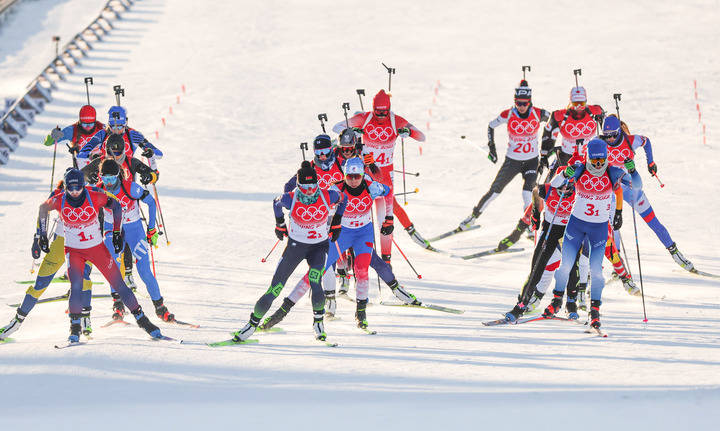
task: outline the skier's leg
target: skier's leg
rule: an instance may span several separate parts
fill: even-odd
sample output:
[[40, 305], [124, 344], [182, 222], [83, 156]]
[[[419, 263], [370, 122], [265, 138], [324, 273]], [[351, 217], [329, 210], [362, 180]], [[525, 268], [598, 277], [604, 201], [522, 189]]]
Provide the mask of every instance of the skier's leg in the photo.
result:
[[369, 266], [374, 269], [381, 279], [388, 285], [395, 296], [406, 304], [420, 305], [422, 303], [413, 295], [406, 291], [404, 287], [400, 286], [392, 270], [391, 266], [382, 260], [373, 249]]
[[488, 192], [484, 195], [473, 209], [473, 211], [470, 217], [462, 222], [461, 226], [468, 223], [472, 224], [487, 207], [491, 201], [495, 199], [520, 171], [520, 162], [510, 159], [506, 157], [495, 178]]
[[305, 258], [309, 245], [297, 242], [289, 238], [288, 243], [277, 266], [269, 287], [265, 294], [262, 295], [255, 304], [254, 310], [251, 314], [251, 322], [255, 327], [268, 310], [274, 300], [281, 292], [290, 275], [293, 273], [299, 263]]
[[602, 303], [602, 293], [605, 283], [602, 271], [602, 264], [604, 253], [604, 249], [608, 234], [606, 225], [598, 223], [595, 227], [589, 229], [590, 253], [589, 259], [590, 269], [592, 279], [591, 290], [591, 308], [590, 312], [591, 322], [591, 327], [600, 328], [600, 317], [599, 308]]
[[536, 184], [537, 178], [537, 174], [538, 158], [523, 161], [522, 169], [523, 169], [522, 175], [524, 181], [522, 190], [523, 206], [524, 211], [532, 202], [532, 191]]
[[407, 214], [400, 204], [398, 203], [396, 198], [393, 195], [393, 214], [400, 222], [404, 229], [408, 229], [412, 224]]
[[327, 241], [311, 246], [307, 254], [306, 260], [310, 268], [307, 276], [310, 284], [312, 305], [314, 313], [322, 316], [324, 312], [325, 297], [321, 282], [325, 266], [331, 271], [332, 264], [326, 265], [328, 250], [329, 241]]
[[552, 316], [558, 312], [562, 304], [562, 298], [567, 285], [571, 270], [585, 235], [582, 224], [585, 223], [571, 216], [565, 231], [562, 249], [562, 257], [561, 264], [555, 274], [555, 286], [553, 292], [554, 296], [552, 302], [546, 309], [543, 315], [548, 316]]
[[35, 283], [28, 288], [22, 303], [18, 309], [18, 314], [22, 314], [23, 318], [31, 311], [41, 296], [45, 291], [57, 272], [62, 266], [65, 261], [64, 246], [64, 237], [56, 236], [50, 246], [50, 251], [45, 255], [39, 268]]
[[120, 271], [107, 248], [102, 243], [96, 246], [83, 251], [87, 261], [91, 262], [100, 271], [111, 286], [119, 295], [123, 302], [134, 314], [140, 307], [134, 294], [127, 286], [124, 281]]

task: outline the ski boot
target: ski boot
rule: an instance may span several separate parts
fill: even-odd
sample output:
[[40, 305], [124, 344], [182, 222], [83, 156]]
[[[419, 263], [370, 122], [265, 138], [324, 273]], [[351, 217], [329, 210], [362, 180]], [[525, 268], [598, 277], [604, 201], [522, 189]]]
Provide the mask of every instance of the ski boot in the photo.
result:
[[674, 243], [667, 248], [675, 262], [684, 269], [691, 272], [694, 270], [694, 266], [691, 261], [684, 257], [684, 256], [677, 248], [676, 243]]
[[68, 342], [73, 343], [78, 343], [80, 340], [80, 336], [82, 328], [81, 325], [81, 314], [71, 313], [69, 314], [71, 323], [70, 328], [70, 334], [68, 338]]
[[407, 305], [421, 305], [422, 303], [412, 294], [408, 293], [402, 286], [401, 287], [397, 281], [398, 280], [394, 280], [388, 284], [393, 294], [400, 300]]
[[386, 263], [392, 267], [391, 262], [391, 254], [381, 254], [381, 259]]
[[337, 269], [336, 274], [340, 286], [338, 290], [338, 294], [342, 295], [347, 293], [349, 289], [349, 278], [345, 269]]
[[152, 338], [161, 338], [162, 336], [160, 329], [149, 320], [142, 310], [142, 309], [139, 305], [138, 308], [131, 312], [134, 316], [139, 327], [146, 331]]
[[535, 310], [540, 304], [544, 294], [539, 292], [536, 289], [527, 304], [525, 312], [531, 312]]
[[601, 325], [600, 321], [600, 317], [599, 308], [601, 304], [601, 300], [592, 300], [591, 303], [590, 316], [591, 320], [590, 322], [590, 326], [596, 329], [599, 329]]
[[11, 334], [18, 330], [22, 324], [26, 316], [22, 311], [18, 308], [16, 312], [16, 316], [11, 320], [9, 324], [1, 328], [0, 329], [0, 339], [5, 339]]
[[368, 327], [368, 323], [366, 314], [366, 310], [368, 301], [368, 299], [361, 300], [357, 298], [356, 303], [356, 311], [355, 315], [357, 322], [357, 326], [362, 329], [366, 329]]
[[267, 330], [271, 328], [283, 320], [290, 310], [290, 309], [296, 304], [286, 297], [283, 301], [282, 305], [269, 317], [259, 326], [259, 330]]
[[170, 313], [166, 307], [163, 302], [165, 300], [161, 297], [157, 300], [152, 300], [153, 304], [155, 308], [156, 314], [159, 318], [166, 322], [175, 322], [175, 318], [174, 314]]
[[82, 332], [87, 338], [91, 335], [92, 331], [90, 316], [91, 307], [83, 307], [80, 319], [81, 322]]
[[577, 302], [578, 308], [582, 310], [587, 311], [587, 306], [586, 304], [587, 300], [586, 293], [587, 283], [578, 283], [578, 287]]
[[315, 333], [315, 337], [317, 340], [324, 341], [327, 339], [327, 335], [325, 332], [323, 320], [324, 310], [315, 310], [313, 318], [314, 318], [313, 324], [313, 328]]
[[511, 311], [507, 312], [504, 316], [506, 321], [514, 324], [527, 310], [526, 306], [522, 302], [518, 302]]
[[325, 300], [326, 298], [325, 304], [326, 316], [331, 318], [335, 316], [336, 310], [336, 297], [334, 291], [325, 291]]
[[562, 299], [565, 292], [553, 292], [554, 296], [551, 303], [544, 311], [542, 315], [543, 318], [549, 318], [554, 317], [557, 312], [561, 310], [562, 304]]
[[522, 218], [518, 223], [515, 229], [511, 234], [501, 240], [495, 250], [499, 252], [506, 250], [516, 243], [520, 238], [523, 231], [529, 226], [522, 221]]
[[575, 299], [568, 298], [566, 304], [565, 308], [568, 315], [568, 319], [572, 320], [576, 320], [579, 319], [578, 309], [577, 304]]
[[124, 320], [125, 311], [125, 307], [120, 297], [119, 293], [113, 291], [111, 294], [113, 301], [113, 309], [112, 320]]
[[413, 224], [411, 224], [405, 229], [410, 236], [412, 240], [422, 247], [427, 247], [430, 243], [422, 237], [416, 230]]
[[481, 213], [479, 211], [478, 213], [474, 207], [473, 211], [470, 216], [469, 216], [462, 221], [460, 223], [458, 227], [461, 231], [467, 230], [468, 229], [475, 224], [475, 222]]
[[257, 317], [252, 312], [248, 323], [241, 329], [231, 334], [233, 335], [232, 341], [237, 343], [243, 341], [247, 340], [255, 331], [261, 319]]
[[641, 290], [628, 275], [624, 277], [619, 277], [622, 282], [624, 288], [628, 293], [629, 294], [633, 296], [641, 296]]
[[126, 270], [124, 278], [125, 284], [126, 284], [128, 288], [130, 288], [132, 292], [136, 292], [137, 288], [137, 286], [134, 281], [134, 280], [131, 268], [130, 270]]

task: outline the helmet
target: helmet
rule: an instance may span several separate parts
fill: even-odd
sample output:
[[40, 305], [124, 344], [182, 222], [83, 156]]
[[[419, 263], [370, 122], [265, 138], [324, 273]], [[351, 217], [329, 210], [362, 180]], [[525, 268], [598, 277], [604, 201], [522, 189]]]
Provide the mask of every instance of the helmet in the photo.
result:
[[96, 123], [96, 111], [94, 107], [90, 105], [85, 105], [80, 108], [79, 114], [79, 119], [81, 123]]
[[381, 89], [375, 96], [373, 100], [373, 111], [375, 115], [383, 116], [387, 116], [390, 110], [390, 97], [385, 91]]
[[608, 138], [612, 138], [614, 143], [619, 142], [618, 138], [622, 135], [623, 131], [621, 126], [621, 122], [617, 116], [613, 115], [609, 115], [604, 121], [602, 127], [602, 137], [607, 141]]
[[587, 102], [587, 96], [585, 88], [581, 86], [577, 86], [572, 88], [570, 94], [570, 101], [573, 102]]
[[515, 90], [515, 94], [514, 96], [515, 100], [531, 100], [532, 92], [528, 85], [527, 80], [521, 80], [519, 86]]
[[343, 152], [348, 149], [352, 148], [350, 149], [356, 150], [360, 144], [359, 140], [354, 131], [350, 128], [345, 128], [341, 133], [339, 137], [339, 146]]
[[347, 159], [344, 168], [345, 177], [346, 176], [355, 174], [364, 175], [364, 169], [365, 169], [363, 161], [360, 157], [354, 157]]
[[110, 155], [116, 158], [119, 158], [123, 156], [125, 151], [125, 142], [123, 138], [120, 134], [111, 133], [108, 137], [106, 143], [106, 152]]
[[311, 195], [315, 193], [318, 189], [318, 183], [317, 174], [315, 170], [312, 166], [309, 161], [303, 161], [300, 168], [297, 173], [297, 184], [298, 188], [303, 194], [307, 195]]
[[118, 181], [120, 174], [120, 168], [118, 164], [115, 160], [111, 159], [105, 159], [102, 163], [100, 169], [100, 173], [103, 183], [110, 188], [114, 188]]
[[78, 191], [84, 189], [85, 185], [85, 180], [84, 176], [81, 171], [75, 168], [68, 168], [64, 175], [64, 182], [66, 191]]
[[587, 147], [587, 158], [592, 159], [607, 158], [608, 151], [606, 142], [599, 138], [595, 137], [588, 142]]
[[108, 112], [109, 119], [108, 124], [111, 126], [127, 126], [127, 115], [126, 111], [123, 107], [119, 106], [112, 106]]
[[[321, 134], [316, 137], [313, 142], [313, 150], [315, 154], [314, 160], [316, 165], [320, 167], [321, 169], [326, 170], [330, 168], [335, 159], [334, 151], [333, 153], [332, 148], [331, 138], [326, 134]], [[318, 158], [322, 155], [326, 156], [325, 160], [321, 160]]]

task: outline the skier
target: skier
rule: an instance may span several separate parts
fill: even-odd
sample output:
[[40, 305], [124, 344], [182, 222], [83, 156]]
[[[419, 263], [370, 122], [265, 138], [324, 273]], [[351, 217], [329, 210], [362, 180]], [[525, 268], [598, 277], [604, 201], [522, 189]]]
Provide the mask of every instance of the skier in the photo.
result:
[[493, 120], [488, 125], [488, 140], [489, 153], [488, 157], [493, 163], [497, 163], [498, 158], [494, 138], [494, 129], [502, 124], [507, 124], [508, 138], [508, 146], [505, 159], [492, 184], [489, 191], [482, 197], [469, 216], [460, 223], [458, 230], [466, 230], [472, 226], [480, 215], [488, 207], [489, 203], [497, 197], [516, 175], [521, 174], [524, 181], [522, 191], [523, 209], [527, 208], [531, 202], [532, 191], [536, 184], [538, 164], [538, 134], [541, 122], [546, 122], [550, 115], [548, 111], [532, 106], [531, 91], [526, 80], [522, 80], [515, 90], [514, 101], [514, 107], [503, 111]]
[[[72, 155], [73, 163], [76, 167], [83, 167], [77, 165], [78, 162], [76, 156], [82, 147], [99, 131], [104, 129], [105, 125], [96, 119], [96, 109], [91, 105], [84, 105], [80, 108], [78, 121], [61, 129], [58, 127], [52, 130], [43, 143], [47, 146], [65, 141], [69, 151]], [[92, 156], [99, 153], [99, 149], [95, 149], [89, 154]], [[82, 164], [86, 163], [89, 159], [82, 159]]]
[[584, 87], [576, 86], [570, 90], [570, 103], [566, 109], [557, 110], [553, 112], [543, 131], [540, 162], [540, 169], [549, 167], [549, 156], [555, 145], [555, 136], [558, 132], [562, 140], [560, 148], [556, 155], [555, 167], [566, 165], [576, 147], [581, 156], [585, 154], [585, 144], [593, 137], [598, 135], [598, 126], [602, 123], [605, 113], [600, 105], [587, 105], [587, 93]]
[[[585, 163], [567, 167], [563, 173], [554, 177], [550, 182], [551, 186], [559, 188], [571, 178], [575, 181], [576, 198], [564, 233], [561, 265], [555, 275], [555, 285], [552, 302], [544, 311], [543, 316], [547, 318], [555, 315], [560, 309], [565, 288], [568, 283], [569, 273], [582, 244], [586, 239], [589, 243], [589, 261], [592, 280], [591, 295], [590, 326], [599, 331], [601, 298], [604, 282], [602, 271], [602, 261], [608, 234], [608, 224], [613, 196], [616, 195], [615, 210], [613, 225], [618, 229], [622, 224], [622, 189], [620, 183], [626, 173], [622, 169], [608, 165], [608, 155], [607, 144], [599, 138], [593, 138], [587, 143]], [[639, 176], [635, 170], [633, 159], [629, 159], [624, 163], [633, 183], [639, 181]]]
[[339, 133], [346, 128], [351, 128], [358, 133], [362, 134], [364, 141], [362, 149], [363, 154], [369, 156], [369, 162], [374, 163], [379, 167], [383, 179], [390, 188], [390, 192], [376, 203], [376, 212], [378, 219], [378, 223], [383, 220], [380, 240], [381, 256], [386, 262], [390, 262], [392, 245], [394, 188], [393, 177], [393, 158], [397, 137], [404, 138], [410, 137], [422, 143], [425, 139], [425, 135], [405, 119], [391, 111], [390, 95], [381, 90], [373, 98], [373, 111], [359, 113], [350, 118], [347, 122], [341, 121], [332, 128], [335, 133]]
[[[363, 329], [367, 328], [366, 309], [369, 280], [368, 275], [368, 267], [373, 267], [397, 298], [407, 304], [420, 305], [421, 303], [415, 296], [407, 292], [398, 282], [390, 266], [378, 256], [373, 247], [373, 228], [371, 220], [372, 200], [388, 191], [389, 187], [374, 180], [366, 174], [362, 160], [358, 156], [346, 160], [344, 167], [345, 181], [338, 186], [343, 195], [347, 205], [340, 223], [344, 227], [337, 241], [330, 241], [328, 256], [325, 266], [325, 273], [329, 272], [338, 259], [342, 260], [340, 255], [352, 246], [355, 254], [354, 262], [354, 273], [356, 278], [357, 304], [356, 315], [359, 327]], [[308, 274], [299, 283], [274, 314], [263, 322], [262, 329], [268, 329], [280, 322], [310, 287]], [[335, 284], [324, 282], [324, 291], [326, 299], [326, 308], [329, 316], [335, 316], [336, 307]]]
[[82, 287], [82, 269], [86, 261], [93, 263], [103, 274], [110, 284], [120, 295], [123, 301], [135, 317], [138, 325], [154, 338], [163, 337], [160, 331], [145, 315], [135, 296], [125, 284], [117, 266], [102, 242], [103, 238], [98, 209], [105, 207], [112, 211], [113, 219], [112, 234], [115, 251], [119, 252], [122, 248], [121, 224], [122, 220], [122, 208], [117, 200], [96, 188], [86, 187], [83, 174], [79, 170], [71, 168], [67, 170], [64, 176], [65, 192], [61, 194], [56, 194], [41, 205], [39, 211], [38, 224], [39, 246], [45, 253], [49, 251], [48, 245], [46, 219], [50, 210], [57, 210], [62, 218], [65, 235], [65, 250], [71, 287], [69, 302], [70, 330], [69, 342], [74, 343], [78, 342], [81, 329], [80, 321], [82, 308], [80, 294]]
[[[18, 330], [30, 312], [44, 293], [56, 274], [65, 262], [64, 243], [64, 226], [60, 219], [55, 228], [52, 241], [44, 258], [39, 267], [35, 283], [28, 288], [21, 304], [16, 310], [15, 317], [4, 327], [0, 328], [0, 339], [6, 338], [11, 334]], [[86, 261], [83, 273], [83, 285], [82, 289], [83, 307], [80, 318], [82, 333], [87, 336], [92, 333], [90, 314], [90, 300], [92, 285], [90, 278], [91, 266]], [[36, 233], [33, 238], [32, 257], [37, 260], [41, 254], [39, 242], [40, 236]], [[62, 179], [50, 194], [49, 198], [64, 193], [64, 182]]]
[[[175, 322], [175, 317], [164, 304], [157, 280], [153, 274], [150, 261], [150, 247], [157, 244], [158, 232], [156, 225], [156, 205], [155, 201], [148, 191], [130, 179], [123, 175], [117, 162], [111, 159], [107, 159], [102, 163], [100, 172], [102, 181], [99, 186], [112, 195], [122, 205], [122, 222], [123, 240], [125, 244], [131, 251], [136, 260], [138, 272], [146, 287], [155, 308], [156, 315], [165, 322]], [[110, 214], [106, 210], [105, 215], [105, 244], [116, 262], [120, 260], [114, 249], [111, 231]], [[113, 320], [122, 320], [125, 312], [123, 303], [118, 292], [112, 291], [113, 303]], [[148, 208], [147, 230], [143, 229], [143, 224], [140, 218], [140, 201], [144, 202]]]
[[[614, 115], [609, 115], [603, 123], [602, 138], [608, 145], [608, 159], [610, 166], [616, 166], [620, 167], [626, 158], [634, 159], [636, 150], [642, 147], [645, 152], [649, 172], [653, 177], [657, 172], [657, 166], [653, 158], [651, 143], [647, 137], [640, 135], [632, 135], [624, 124]], [[642, 182], [632, 182], [632, 187], [623, 184], [623, 199], [630, 204], [652, 230], [671, 255], [674, 261], [685, 270], [692, 271], [694, 266], [678, 249], [676, 244], [665, 227], [658, 219], [647, 197], [642, 189]], [[615, 230], [616, 242], [619, 242], [619, 231]]]
[[[341, 194], [334, 190], [319, 190], [317, 172], [308, 161], [303, 161], [297, 175], [297, 189], [282, 195], [274, 200], [273, 204], [276, 221], [275, 234], [281, 240], [288, 235], [289, 240], [273, 276], [269, 289], [257, 302], [248, 322], [243, 328], [233, 333], [233, 341], [239, 343], [248, 339], [254, 332], [263, 317], [282, 290], [288, 278], [303, 259], [310, 265], [309, 278], [312, 290], [311, 295], [313, 307], [313, 326], [317, 340], [324, 341], [327, 336], [324, 329], [324, 297], [321, 282], [322, 272], [328, 250], [328, 238], [337, 239], [341, 230], [340, 220], [345, 209], [345, 203]], [[330, 205], [338, 204], [328, 232], [327, 223], [330, 213]], [[289, 232], [286, 225], [282, 207], [289, 210]]]
[[108, 128], [100, 130], [82, 147], [77, 155], [78, 159], [88, 159], [93, 151], [97, 149], [101, 152], [105, 152], [105, 145], [109, 137], [114, 134], [121, 135], [125, 144], [125, 153], [128, 159], [132, 158], [135, 151], [138, 147], [143, 149], [142, 156], [148, 158], [151, 166], [154, 166], [156, 161], [162, 158], [163, 152], [153, 145], [138, 131], [127, 126], [128, 119], [126, 109], [120, 106], [112, 106], [108, 112]]

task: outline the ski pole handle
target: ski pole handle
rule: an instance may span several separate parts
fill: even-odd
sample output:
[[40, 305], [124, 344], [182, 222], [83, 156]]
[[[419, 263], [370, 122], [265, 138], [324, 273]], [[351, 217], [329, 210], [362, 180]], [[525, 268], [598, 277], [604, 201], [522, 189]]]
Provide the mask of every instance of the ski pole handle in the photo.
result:
[[276, 242], [265, 257], [261, 259], [261, 262], [264, 263], [268, 260], [267, 259], [277, 246], [279, 244], [280, 240], [278, 239]]

